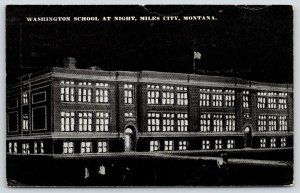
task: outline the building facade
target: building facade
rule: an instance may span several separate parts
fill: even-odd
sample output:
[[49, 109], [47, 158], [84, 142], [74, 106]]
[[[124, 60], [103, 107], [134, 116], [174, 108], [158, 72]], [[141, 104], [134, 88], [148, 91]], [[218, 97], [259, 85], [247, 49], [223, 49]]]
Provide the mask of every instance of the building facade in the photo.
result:
[[269, 148], [280, 149], [293, 147], [293, 89], [291, 84], [274, 84], [250, 81], [232, 77], [227, 77], [145, 71], [139, 72], [109, 71], [103, 71], [94, 67], [87, 69], [77, 69], [74, 67], [56, 68], [48, 72], [23, 76], [17, 85], [7, 86], [7, 154], [41, 154], [67, 156], [71, 154], [107, 154], [115, 152], [194, 151], [200, 151], [247, 149], [264, 149]]

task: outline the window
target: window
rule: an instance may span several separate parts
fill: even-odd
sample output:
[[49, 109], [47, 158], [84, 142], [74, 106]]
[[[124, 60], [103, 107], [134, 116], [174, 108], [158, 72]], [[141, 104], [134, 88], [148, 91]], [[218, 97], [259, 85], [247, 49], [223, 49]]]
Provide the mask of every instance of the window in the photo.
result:
[[271, 148], [275, 148], [276, 146], [276, 138], [271, 138], [270, 142], [270, 146]]
[[99, 132], [105, 132], [109, 131], [109, 113], [107, 112], [97, 112], [96, 115], [96, 131]]
[[217, 89], [213, 89], [212, 92], [214, 92], [212, 96], [213, 106], [216, 107], [221, 107], [223, 106], [222, 99], [223, 101], [222, 94], [222, 90]]
[[165, 140], [164, 143], [164, 150], [166, 151], [170, 151], [174, 150], [174, 141], [170, 140]]
[[92, 93], [92, 89], [90, 88], [78, 88], [78, 102], [91, 102]]
[[47, 130], [47, 113], [46, 106], [38, 106], [40, 107], [36, 107], [32, 108], [32, 127], [31, 125], [32, 130]]
[[108, 91], [107, 89], [96, 89], [96, 102], [99, 103], [108, 103], [109, 100]]
[[98, 153], [104, 153], [108, 152], [108, 142], [104, 141], [99, 141], [98, 144]]
[[159, 149], [159, 141], [157, 140], [153, 140], [155, 141], [150, 141], [150, 152], [157, 151], [159, 151], [160, 147]]
[[131, 112], [126, 112], [128, 113], [124, 113], [124, 117], [127, 118], [134, 118], [134, 114]]
[[286, 147], [286, 138], [284, 137], [280, 139], [281, 148], [282, 147]]
[[162, 104], [165, 105], [173, 105], [174, 103], [174, 92], [164, 92], [166, 91], [162, 92]]
[[200, 101], [200, 106], [202, 107], [206, 107], [210, 106], [210, 89], [200, 89], [200, 97], [199, 95]]
[[28, 105], [29, 98], [28, 93], [29, 92], [23, 92], [22, 97], [22, 101], [23, 105]]
[[[156, 90], [160, 88], [158, 85], [147, 85], [148, 90], [147, 92], [147, 103], [150, 104], [159, 104], [159, 91]], [[149, 90], [150, 89], [157, 89], [155, 90]]]
[[278, 108], [281, 109], [287, 109], [287, 93], [278, 93], [279, 98], [278, 101]]
[[215, 149], [222, 149], [223, 147], [223, 145], [222, 140], [215, 140]]
[[133, 102], [133, 85], [131, 84], [125, 84], [124, 87], [124, 103], [127, 104], [132, 104]]
[[279, 131], [287, 131], [287, 116], [279, 116]]
[[17, 142], [14, 142], [13, 145], [13, 153], [17, 154], [18, 153], [18, 149]]
[[160, 129], [160, 114], [158, 113], [148, 113], [148, 131], [150, 132], [159, 131]]
[[210, 130], [210, 118], [211, 118], [210, 114], [201, 114], [200, 117], [200, 131], [203, 132], [209, 132]]
[[37, 154], [38, 152], [38, 146], [37, 142], [34, 142], [34, 154]]
[[277, 129], [277, 121], [276, 123], [277, 119], [276, 121], [276, 116], [271, 116], [267, 117], [270, 119], [268, 121], [269, 131], [276, 131]]
[[176, 87], [177, 93], [177, 105], [188, 105], [188, 100], [187, 87]]
[[205, 150], [210, 149], [211, 148], [211, 144], [209, 140], [203, 140], [202, 143], [202, 149]]
[[8, 145], [8, 153], [10, 153], [10, 155], [13, 151], [13, 146], [12, 142], [9, 142]]
[[250, 113], [245, 113], [243, 114], [244, 118], [250, 118]]
[[28, 131], [29, 125], [29, 120], [28, 115], [24, 114], [23, 117], [22, 123], [22, 127], [23, 131]]
[[243, 91], [242, 95], [243, 93], [242, 101], [243, 99], [243, 107], [245, 108], [249, 108], [249, 97], [250, 99], [249, 91]]
[[225, 90], [225, 106], [228, 107], [234, 107], [235, 103], [235, 91], [233, 90]]
[[174, 114], [163, 114], [163, 121], [162, 119], [163, 123], [163, 131], [174, 131]]
[[73, 154], [74, 152], [74, 143], [72, 142], [63, 142], [63, 153], [66, 154]]
[[235, 131], [235, 115], [225, 115], [226, 123], [225, 127], [226, 131]]
[[73, 102], [75, 101], [74, 92], [74, 81], [61, 81], [61, 86], [62, 84], [61, 89], [61, 101], [66, 102]]
[[259, 108], [266, 108], [266, 97], [267, 93], [265, 92], [259, 92], [257, 93], [258, 97], [258, 101], [257, 106]]
[[268, 99], [268, 108], [272, 109], [276, 109], [277, 108], [276, 99], [276, 98], [271, 97], [269, 98]]
[[75, 113], [73, 112], [61, 112], [61, 131], [64, 132], [74, 131], [75, 119]]
[[188, 131], [188, 117], [187, 113], [179, 113], [181, 114], [177, 114], [177, 127], [178, 131], [182, 131], [183, 132]]
[[266, 138], [260, 138], [260, 147], [262, 148], [266, 148]]
[[44, 154], [44, 142], [42, 140], [40, 143], [40, 153], [43, 154]]
[[215, 132], [222, 132], [223, 130], [223, 124], [222, 115], [213, 115], [213, 127]]
[[267, 123], [266, 115], [259, 115], [258, 118], [258, 131], [267, 131], [266, 125]]
[[22, 146], [22, 154], [28, 154], [26, 155], [30, 154], [29, 143], [23, 143]]
[[187, 141], [185, 140], [181, 140], [183, 141], [179, 141], [179, 150], [186, 150], [187, 148]]
[[87, 131], [91, 132], [92, 130], [92, 113], [86, 112], [80, 112], [78, 113], [79, 121], [79, 131], [87, 132]]
[[92, 142], [81, 142], [81, 153], [92, 153]]
[[227, 149], [233, 149], [235, 144], [235, 141], [232, 139], [228, 139], [227, 142]]

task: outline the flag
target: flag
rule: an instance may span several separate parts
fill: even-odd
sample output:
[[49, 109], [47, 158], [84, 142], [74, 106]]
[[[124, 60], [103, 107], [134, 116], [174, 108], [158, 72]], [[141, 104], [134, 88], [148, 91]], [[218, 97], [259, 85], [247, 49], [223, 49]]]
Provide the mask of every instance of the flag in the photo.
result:
[[199, 52], [195, 52], [194, 50], [194, 59], [199, 59], [200, 61], [201, 57], [201, 53]]

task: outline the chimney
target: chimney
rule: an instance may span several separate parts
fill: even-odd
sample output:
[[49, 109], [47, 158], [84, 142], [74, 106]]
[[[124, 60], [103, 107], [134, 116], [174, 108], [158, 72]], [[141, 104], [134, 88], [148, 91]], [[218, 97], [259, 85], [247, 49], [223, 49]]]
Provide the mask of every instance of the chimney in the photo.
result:
[[67, 57], [69, 58], [65, 58], [63, 61], [64, 65], [65, 68], [72, 69], [76, 69], [75, 63], [76, 65], [76, 59], [72, 57]]

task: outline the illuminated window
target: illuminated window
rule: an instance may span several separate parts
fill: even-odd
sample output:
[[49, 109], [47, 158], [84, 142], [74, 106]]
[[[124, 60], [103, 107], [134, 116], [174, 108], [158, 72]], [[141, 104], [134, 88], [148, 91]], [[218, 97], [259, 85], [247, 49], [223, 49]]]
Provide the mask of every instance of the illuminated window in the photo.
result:
[[158, 151], [160, 149], [159, 146], [159, 141], [157, 140], [153, 140], [155, 141], [150, 141], [150, 150], [151, 152], [156, 151]]
[[257, 93], [258, 97], [258, 101], [257, 106], [259, 108], [266, 108], [266, 99], [267, 93], [265, 92], [259, 92]]
[[279, 131], [287, 131], [287, 116], [279, 116]]
[[223, 145], [222, 140], [215, 140], [215, 149], [222, 149], [223, 147]]
[[271, 138], [270, 141], [270, 146], [271, 148], [275, 148], [276, 146], [276, 138]]
[[22, 146], [22, 154], [30, 154], [30, 152], [29, 143], [23, 143]]
[[281, 109], [287, 109], [287, 93], [278, 93], [279, 98], [278, 101], [278, 108]]
[[225, 127], [226, 131], [235, 131], [235, 115], [225, 115], [226, 123]]
[[92, 90], [91, 88], [78, 88], [78, 101], [81, 102], [91, 102]]
[[158, 113], [148, 113], [148, 129], [149, 133], [151, 130], [152, 132], [159, 131], [160, 129], [160, 114]]
[[174, 150], [174, 141], [170, 140], [165, 140], [164, 143], [164, 150], [166, 151], [170, 151]]
[[124, 87], [124, 103], [127, 104], [132, 104], [133, 102], [133, 85], [131, 84], [125, 84]]
[[27, 105], [29, 100], [28, 92], [23, 92], [22, 97], [22, 101], [23, 105]]
[[200, 117], [200, 131], [203, 132], [209, 132], [210, 130], [210, 118], [211, 118], [210, 114], [201, 114]]
[[10, 155], [13, 151], [13, 146], [12, 142], [9, 142], [8, 145], [8, 153], [10, 153]]
[[212, 99], [214, 108], [215, 107], [222, 107], [223, 105], [222, 99], [223, 100], [222, 94], [222, 90], [217, 89], [213, 89], [212, 92], [213, 92]]
[[233, 149], [235, 144], [235, 140], [231, 139], [228, 139], [227, 142], [227, 149]]
[[109, 113], [105, 112], [97, 112], [96, 115], [96, 131], [99, 132], [107, 132], [109, 129]]
[[206, 107], [210, 106], [210, 89], [200, 89], [200, 97], [199, 95], [200, 101], [200, 106], [202, 107]]
[[179, 150], [186, 150], [187, 148], [187, 141], [185, 140], [181, 140], [183, 141], [179, 141]]
[[277, 129], [277, 124], [276, 120], [277, 122], [276, 116], [269, 116], [268, 119], [269, 117], [268, 121], [269, 131], [276, 131]]
[[74, 143], [72, 142], [63, 142], [63, 153], [66, 154], [73, 154], [74, 152]]
[[24, 114], [23, 117], [22, 123], [22, 127], [23, 131], [28, 131], [29, 125], [29, 120], [28, 115]]
[[104, 153], [108, 152], [108, 142], [104, 141], [99, 141], [98, 144], [98, 153]]
[[44, 142], [42, 140], [40, 143], [40, 153], [43, 154], [44, 154]]
[[268, 99], [268, 108], [275, 109], [277, 108], [276, 98], [271, 97], [269, 98]]
[[235, 91], [233, 90], [225, 90], [224, 93], [225, 91], [225, 96], [224, 94], [225, 100], [225, 106], [228, 107], [234, 107], [235, 103]]
[[13, 145], [13, 153], [17, 154], [18, 152], [18, 147], [17, 142], [14, 142]]
[[66, 102], [73, 102], [75, 101], [74, 86], [74, 81], [61, 81], [61, 101]]
[[258, 131], [267, 131], [267, 126], [266, 128], [267, 122], [267, 117], [264, 115], [259, 115], [258, 118]]
[[92, 143], [90, 142], [81, 142], [81, 153], [92, 153]]
[[78, 113], [79, 123], [79, 131], [85, 132], [89, 131], [90, 133], [92, 130], [92, 113], [86, 112], [80, 112]]
[[260, 138], [260, 146], [261, 148], [265, 148], [266, 146], [266, 138]]
[[103, 89], [97, 88], [95, 94], [96, 92], [96, 103], [108, 103], [109, 101], [108, 89]]
[[38, 146], [37, 142], [34, 142], [34, 154], [37, 154], [38, 152]]
[[163, 131], [174, 131], [174, 114], [163, 114], [163, 121], [162, 119], [163, 123]]
[[177, 114], [177, 127], [178, 131], [183, 131], [183, 132], [188, 130], [188, 117], [187, 113], [179, 113], [181, 114]]
[[249, 91], [243, 91], [243, 98], [242, 96], [243, 102], [243, 107], [245, 108], [249, 108], [249, 97], [250, 99]]
[[215, 132], [222, 132], [223, 130], [223, 124], [222, 115], [213, 115], [213, 127]]
[[282, 147], [286, 147], [286, 138], [284, 137], [280, 139], [281, 148]]
[[75, 113], [73, 112], [61, 112], [61, 131], [65, 132], [74, 131], [75, 119]]
[[174, 96], [174, 92], [173, 92], [166, 91], [162, 92], [162, 104], [165, 105], [173, 105], [174, 103], [174, 99], [175, 101]]
[[211, 144], [209, 140], [203, 140], [202, 143], [202, 149], [204, 150], [211, 149]]
[[[147, 85], [148, 90], [147, 93], [147, 103], [150, 104], [159, 104], [159, 98], [160, 94], [158, 90], [160, 87], [157, 85]], [[151, 89], [153, 90], [150, 90]]]
[[188, 100], [187, 87], [176, 87], [177, 93], [177, 105], [188, 105]]

